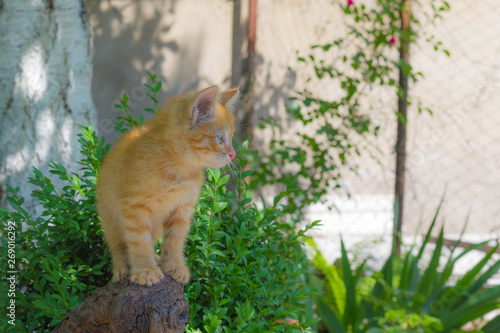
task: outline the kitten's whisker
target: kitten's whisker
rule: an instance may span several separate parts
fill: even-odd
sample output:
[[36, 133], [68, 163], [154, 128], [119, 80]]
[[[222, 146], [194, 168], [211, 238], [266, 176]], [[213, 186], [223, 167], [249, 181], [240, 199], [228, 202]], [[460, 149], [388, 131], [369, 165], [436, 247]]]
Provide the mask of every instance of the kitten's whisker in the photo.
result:
[[229, 164], [221, 168], [221, 170], [223, 174], [228, 174], [230, 170], [229, 165]]
[[240, 159], [236, 159], [232, 161], [233, 164], [235, 168], [240, 168], [241, 164], [241, 160]]

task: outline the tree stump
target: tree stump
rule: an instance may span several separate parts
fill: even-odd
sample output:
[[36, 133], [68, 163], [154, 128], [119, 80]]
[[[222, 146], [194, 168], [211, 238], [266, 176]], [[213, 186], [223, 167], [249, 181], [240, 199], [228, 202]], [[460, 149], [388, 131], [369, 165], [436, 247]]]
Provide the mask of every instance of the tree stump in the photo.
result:
[[172, 333], [183, 332], [189, 321], [189, 312], [187, 303], [183, 295], [184, 287], [168, 275], [166, 275], [161, 281], [150, 287], [134, 284], [129, 281], [128, 277], [99, 289], [95, 294], [88, 298], [74, 310], [57, 326], [53, 332], [62, 333], [72, 333], [111, 332], [115, 333], [128, 332], [163, 332]]

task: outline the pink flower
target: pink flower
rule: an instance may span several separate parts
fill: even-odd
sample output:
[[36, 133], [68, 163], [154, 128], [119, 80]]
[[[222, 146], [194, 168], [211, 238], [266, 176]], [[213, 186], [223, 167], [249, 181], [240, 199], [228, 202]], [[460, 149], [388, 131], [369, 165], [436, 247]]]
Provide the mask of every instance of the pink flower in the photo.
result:
[[348, 0], [347, 3], [348, 7], [352, 6], [353, 4], [354, 6], [354, 1], [352, 0]]
[[395, 37], [391, 37], [390, 41], [388, 41], [392, 44], [395, 44], [396, 42], [396, 41]]

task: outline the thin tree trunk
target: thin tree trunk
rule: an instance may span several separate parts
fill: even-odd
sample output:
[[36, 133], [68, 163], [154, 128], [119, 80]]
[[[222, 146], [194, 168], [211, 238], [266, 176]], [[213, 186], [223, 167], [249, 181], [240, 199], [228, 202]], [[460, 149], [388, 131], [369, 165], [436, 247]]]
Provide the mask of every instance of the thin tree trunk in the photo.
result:
[[98, 332], [151, 332], [182, 333], [189, 320], [189, 312], [187, 303], [183, 296], [183, 285], [174, 280], [167, 274], [161, 281], [152, 286], [148, 287], [130, 283], [127, 278], [100, 289], [75, 309], [54, 329], [53, 333]]
[[244, 88], [244, 93], [248, 108], [246, 116], [243, 123], [244, 135], [247, 138], [252, 138], [253, 136], [254, 117], [253, 96], [253, 87], [255, 79], [256, 59], [256, 42], [257, 20], [257, 0], [249, 0], [249, 14], [248, 18], [247, 45], [247, 67], [245, 72], [246, 80]]
[[233, 9], [232, 32], [232, 55], [231, 62], [232, 60], [231, 71], [231, 87], [236, 87], [240, 86], [240, 82], [242, 73], [242, 61], [241, 50], [242, 46], [241, 25], [241, 0], [233, 0]]
[[398, 124], [396, 148], [396, 169], [395, 192], [395, 227], [393, 231], [393, 250], [396, 255], [400, 255], [400, 250], [403, 220], [404, 189], [405, 179], [406, 147], [406, 139], [408, 94], [408, 75], [404, 68], [405, 64], [409, 64], [409, 42], [408, 38], [410, 26], [411, 4], [411, 0], [403, 0], [401, 15], [400, 61], [399, 78], [399, 84], [402, 93], [398, 98]]
[[[26, 198], [26, 208], [30, 214], [39, 214], [35, 201], [29, 195], [33, 188], [27, 183], [27, 177], [32, 177], [32, 165], [41, 170], [44, 174], [48, 174], [48, 162], [53, 161], [75, 170], [79, 169], [75, 161], [79, 159], [78, 145], [76, 134], [79, 130], [77, 124], [86, 125], [90, 122], [96, 123], [97, 117], [91, 94], [92, 65], [91, 60], [91, 35], [87, 14], [82, 0], [0, 0], [0, 178], [5, 193], [5, 186], [20, 187], [19, 195]], [[59, 180], [54, 180], [57, 189]]]

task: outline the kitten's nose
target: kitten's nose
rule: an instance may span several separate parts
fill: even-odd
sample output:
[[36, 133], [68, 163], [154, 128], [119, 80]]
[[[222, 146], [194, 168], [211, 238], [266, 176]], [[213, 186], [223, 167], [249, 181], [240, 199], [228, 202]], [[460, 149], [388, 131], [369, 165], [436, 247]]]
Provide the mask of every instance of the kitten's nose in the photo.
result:
[[233, 159], [236, 155], [236, 153], [233, 152], [229, 153], [230, 160], [231, 159]]

